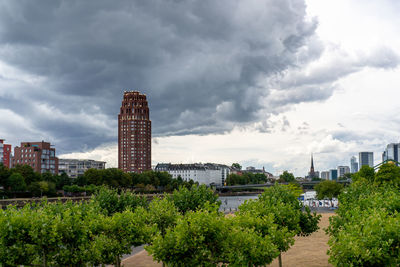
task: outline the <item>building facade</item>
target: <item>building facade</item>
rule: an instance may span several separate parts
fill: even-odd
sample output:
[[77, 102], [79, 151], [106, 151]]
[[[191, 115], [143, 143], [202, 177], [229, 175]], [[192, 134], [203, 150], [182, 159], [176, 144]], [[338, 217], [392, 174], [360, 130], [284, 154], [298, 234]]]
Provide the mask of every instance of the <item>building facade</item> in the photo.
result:
[[354, 173], [358, 172], [358, 164], [357, 160], [355, 156], [352, 156], [350, 160], [350, 163], [351, 173]]
[[348, 166], [338, 166], [337, 169], [338, 177], [344, 177], [344, 176], [346, 173], [350, 173], [350, 167]]
[[42, 141], [43, 142], [22, 142], [20, 147], [14, 147], [14, 156], [12, 160], [12, 167], [15, 167], [17, 165], [28, 165], [32, 167], [36, 172], [43, 173], [49, 172], [53, 174], [58, 174], [58, 159], [56, 156], [56, 152], [50, 143]]
[[6, 144], [4, 143], [4, 139], [0, 139], [0, 163], [1, 163], [5, 166], [9, 168], [11, 167], [11, 150], [12, 148], [10, 144]]
[[104, 170], [106, 162], [86, 159], [59, 159], [59, 173], [65, 173], [67, 174], [69, 178], [77, 178], [83, 175], [87, 170], [92, 169]]
[[168, 172], [174, 179], [181, 177], [185, 181], [189, 181], [190, 179], [200, 184], [204, 184], [208, 185], [212, 184], [219, 185], [223, 185], [226, 179], [230, 173], [230, 169], [228, 166], [220, 164], [210, 163], [203, 164], [199, 163], [191, 164], [177, 164], [165, 163], [161, 163], [156, 166], [155, 170]]
[[337, 169], [331, 169], [329, 172], [329, 179], [335, 181], [339, 180], [338, 179], [338, 173]]
[[[251, 166], [245, 168], [247, 169], [239, 172], [240, 175], [244, 173], [260, 174], [264, 174], [267, 178], [273, 178], [273, 174], [269, 172], [265, 171], [265, 170], [264, 166], [262, 169], [256, 169], [255, 167]], [[230, 167], [230, 173], [233, 173], [238, 174], [237, 170], [234, 168]]]
[[389, 160], [393, 160], [397, 163], [395, 164], [398, 165], [399, 158], [399, 154], [400, 144], [396, 143], [390, 143], [392, 144], [388, 144], [385, 150], [382, 155], [382, 161]]
[[149, 115], [149, 109], [147, 100], [145, 95], [135, 91], [131, 91], [129, 92], [124, 92], [123, 100], [118, 117], [118, 168], [126, 172], [141, 172], [147, 170], [151, 170], [151, 123]]
[[370, 167], [374, 167], [374, 161], [373, 152], [359, 152], [359, 166], [360, 168], [365, 165], [369, 166]]
[[330, 180], [329, 171], [322, 171], [321, 174], [321, 179], [328, 180]]

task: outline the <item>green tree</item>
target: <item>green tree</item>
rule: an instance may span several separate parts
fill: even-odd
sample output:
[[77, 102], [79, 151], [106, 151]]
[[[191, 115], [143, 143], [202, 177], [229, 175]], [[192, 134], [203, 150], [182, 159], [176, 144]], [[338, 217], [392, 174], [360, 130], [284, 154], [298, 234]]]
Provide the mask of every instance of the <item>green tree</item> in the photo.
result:
[[172, 183], [172, 176], [167, 172], [156, 172], [156, 175], [159, 181], [160, 186], [162, 186], [164, 187]]
[[36, 212], [29, 205], [27, 205], [20, 209], [13, 206], [8, 206], [6, 210], [0, 209], [0, 265], [5, 266], [31, 265], [33, 260], [37, 257], [37, 252], [32, 247], [32, 237], [30, 234], [32, 227], [32, 213]]
[[238, 163], [234, 163], [230, 166], [233, 168], [237, 170], [241, 170], [242, 168], [242, 166]]
[[[79, 186], [84, 186], [88, 185], [89, 183], [88, 179], [86, 175], [81, 175], [79, 176], [73, 180], [72, 179], [72, 183], [73, 183]], [[90, 183], [90, 184], [97, 185], [97, 183], [93, 184], [94, 183]]]
[[158, 230], [162, 236], [165, 236], [167, 229], [175, 226], [177, 220], [180, 215], [179, 211], [171, 201], [165, 197], [161, 199], [157, 197], [150, 202], [148, 212], [148, 219], [150, 224], [156, 225]]
[[352, 179], [355, 182], [363, 179], [367, 181], [368, 182], [373, 183], [375, 178], [375, 172], [373, 168], [368, 166], [369, 165], [363, 165], [357, 173], [353, 174]]
[[289, 171], [285, 171], [280, 175], [279, 182], [285, 182], [287, 183], [295, 181], [295, 178], [293, 174], [288, 172]]
[[11, 173], [19, 173], [23, 176], [24, 180], [27, 185], [31, 184], [32, 182], [36, 182], [41, 180], [42, 178], [40, 174], [34, 171], [32, 167], [28, 165], [17, 165], [9, 171], [13, 172]]
[[[309, 209], [306, 208], [304, 212], [302, 212], [302, 205], [298, 200], [299, 190], [294, 186], [290, 186], [276, 185], [266, 189], [264, 193], [260, 195], [258, 200], [247, 201], [239, 207], [239, 211], [238, 216], [246, 216], [251, 219], [253, 217], [257, 218], [258, 225], [252, 226], [263, 230], [261, 232], [262, 236], [273, 236], [272, 240], [280, 252], [287, 251], [294, 242], [294, 235], [308, 235], [317, 230], [318, 230], [318, 223], [321, 216], [315, 213], [311, 214]], [[267, 222], [271, 219], [276, 226], [276, 231], [270, 227], [265, 227], [263, 224]], [[279, 254], [279, 262], [281, 267], [281, 254]]]
[[352, 179], [353, 175], [352, 173], [345, 173], [343, 177], [345, 181], [346, 180]]
[[147, 200], [146, 198], [127, 191], [122, 191], [119, 195], [117, 189], [110, 189], [105, 187], [101, 187], [98, 192], [97, 192], [92, 196], [92, 200], [95, 204], [99, 206], [104, 213], [109, 216], [117, 212], [122, 212], [128, 209], [133, 211], [139, 206], [143, 207], [147, 207]]
[[11, 174], [10, 170], [5, 166], [4, 167], [3, 163], [0, 163], [0, 186], [3, 186], [5, 189], [7, 185], [7, 182], [8, 178]]
[[[104, 179], [102, 174], [100, 170], [94, 169], [90, 169], [86, 171], [85, 170], [84, 177], [86, 180], [88, 185], [89, 184], [100, 185], [104, 184]], [[87, 184], [81, 184], [80, 186], [85, 185]]]
[[336, 212], [336, 216], [331, 216], [328, 229], [326, 230], [329, 235], [329, 262], [336, 266], [398, 266], [400, 263], [399, 253], [400, 255], [400, 236], [399, 225], [400, 219], [399, 215], [400, 209], [400, 194], [397, 187], [390, 183], [378, 186], [365, 181], [354, 182], [339, 195], [340, 206]]
[[11, 191], [17, 192], [18, 191], [25, 191], [27, 187], [23, 177], [20, 173], [14, 173], [10, 175], [7, 181], [7, 185], [10, 187]]
[[53, 174], [49, 172], [46, 172], [42, 174], [42, 180], [47, 182], [51, 182], [52, 183], [57, 184], [59, 179], [58, 175], [53, 175]]
[[121, 266], [121, 259], [122, 255], [131, 253], [132, 246], [139, 246], [145, 243], [153, 233], [154, 229], [153, 227], [147, 225], [146, 221], [147, 215], [146, 211], [142, 208], [138, 208], [135, 212], [127, 211], [120, 213], [116, 213], [109, 217], [105, 217], [97, 229], [94, 230], [98, 232], [92, 241], [90, 250], [91, 254], [91, 263], [97, 265], [101, 263], [114, 264], [114, 266]]
[[179, 189], [174, 191], [172, 194], [167, 196], [168, 200], [174, 203], [174, 204], [181, 213], [185, 213], [189, 211], [194, 211], [205, 207], [206, 203], [215, 204], [217, 209], [219, 208], [220, 202], [215, 192], [208, 188], [204, 185], [198, 186], [193, 184], [189, 189], [183, 186], [179, 187]]
[[175, 227], [167, 230], [164, 237], [160, 234], [156, 235], [151, 245], [145, 248], [152, 255], [155, 260], [164, 262], [168, 266], [215, 266], [221, 262], [221, 257], [224, 247], [224, 243], [229, 234], [229, 230], [227, 226], [226, 221], [223, 215], [214, 211], [214, 212], [199, 210], [195, 212], [188, 212], [183, 218], [179, 218]]
[[62, 189], [63, 187], [63, 186], [67, 185], [68, 186], [72, 185], [72, 179], [68, 177], [68, 175], [64, 172], [60, 174], [58, 179], [56, 180], [58, 181], [56, 185], [57, 190], [58, 189]]
[[108, 168], [110, 169], [100, 170], [99, 169], [99, 173], [101, 173], [103, 177], [103, 184], [110, 186], [117, 187], [129, 187], [132, 183], [132, 179], [130, 175], [126, 173], [125, 174], [122, 170], [115, 168]]
[[271, 263], [273, 259], [279, 255], [279, 251], [274, 238], [281, 233], [278, 233], [277, 227], [273, 222], [272, 216], [261, 218], [249, 214], [245, 215], [235, 216], [226, 218], [229, 223], [229, 233], [225, 241], [224, 251], [222, 251], [221, 262], [234, 266], [264, 266]]
[[330, 200], [334, 199], [332, 198], [337, 198], [341, 191], [343, 187], [343, 185], [336, 182], [337, 181], [326, 180], [319, 183], [315, 186], [315, 189], [317, 194], [317, 198], [319, 199], [323, 199], [327, 198]]
[[375, 184], [379, 185], [386, 184], [390, 184], [396, 187], [400, 187], [400, 167], [399, 167], [392, 163], [386, 163], [381, 165], [378, 171], [375, 175]]
[[41, 181], [39, 182], [38, 182], [40, 189], [41, 193], [41, 197], [43, 195], [51, 196], [55, 196], [56, 194], [56, 187], [54, 183], [52, 182], [45, 181]]

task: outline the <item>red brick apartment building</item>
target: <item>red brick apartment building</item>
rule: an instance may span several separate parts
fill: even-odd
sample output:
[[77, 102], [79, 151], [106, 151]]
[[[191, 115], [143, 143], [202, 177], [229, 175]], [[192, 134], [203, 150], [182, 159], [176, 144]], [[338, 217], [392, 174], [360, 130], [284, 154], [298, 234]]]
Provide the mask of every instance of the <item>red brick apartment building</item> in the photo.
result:
[[12, 148], [10, 144], [4, 144], [4, 139], [0, 139], [0, 163], [3, 163], [3, 165], [9, 168], [11, 167], [11, 150]]
[[145, 95], [135, 91], [125, 91], [124, 94], [122, 103], [118, 117], [118, 168], [126, 172], [141, 172], [147, 170], [151, 170], [151, 122], [149, 118], [149, 109], [147, 100]]
[[14, 156], [12, 160], [12, 167], [15, 167], [17, 165], [28, 165], [32, 167], [36, 172], [43, 173], [49, 172], [53, 174], [58, 174], [58, 159], [55, 155], [55, 150], [50, 143], [42, 141], [43, 142], [22, 142], [20, 147], [14, 147]]

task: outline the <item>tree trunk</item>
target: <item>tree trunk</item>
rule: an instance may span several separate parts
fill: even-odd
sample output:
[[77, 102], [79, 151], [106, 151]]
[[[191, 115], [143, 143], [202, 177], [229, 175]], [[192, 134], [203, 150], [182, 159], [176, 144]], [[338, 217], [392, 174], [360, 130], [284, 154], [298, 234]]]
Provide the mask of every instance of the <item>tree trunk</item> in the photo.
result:
[[116, 256], [116, 265], [117, 267], [121, 267], [121, 262], [119, 256]]
[[278, 258], [279, 262], [279, 267], [282, 267], [282, 262], [281, 253], [280, 253]]
[[47, 258], [45, 252], [43, 256], [43, 261], [44, 267], [47, 267]]

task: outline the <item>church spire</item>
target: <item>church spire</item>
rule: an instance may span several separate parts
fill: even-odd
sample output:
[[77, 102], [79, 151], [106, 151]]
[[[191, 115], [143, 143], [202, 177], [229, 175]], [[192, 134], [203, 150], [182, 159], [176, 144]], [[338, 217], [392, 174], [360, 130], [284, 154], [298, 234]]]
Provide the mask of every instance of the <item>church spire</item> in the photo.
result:
[[313, 156], [312, 152], [311, 155], [311, 169], [314, 170]]
[[311, 165], [309, 174], [309, 178], [313, 178], [315, 177], [314, 164], [313, 159], [313, 155], [311, 152]]

